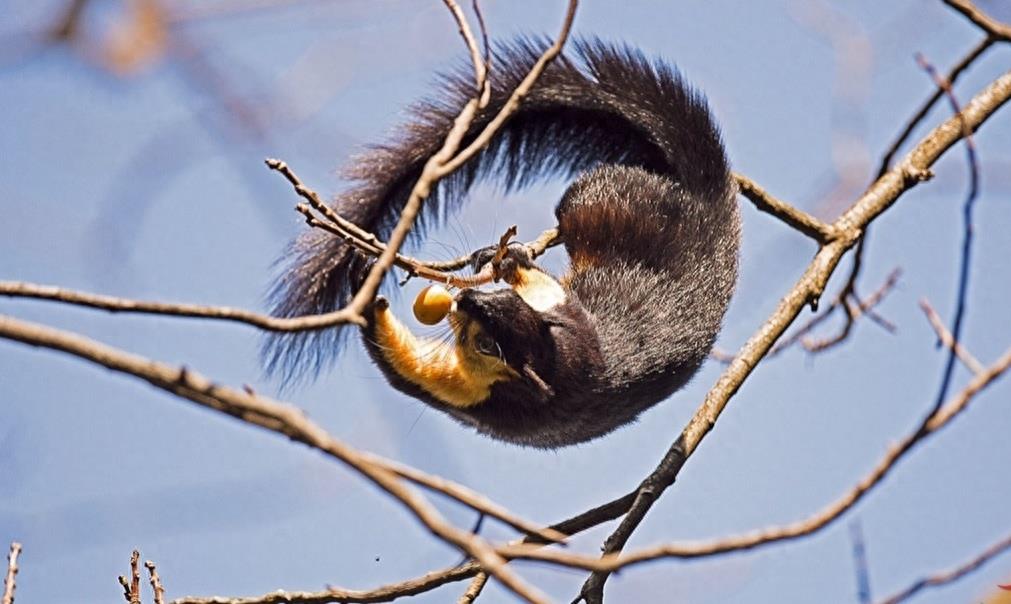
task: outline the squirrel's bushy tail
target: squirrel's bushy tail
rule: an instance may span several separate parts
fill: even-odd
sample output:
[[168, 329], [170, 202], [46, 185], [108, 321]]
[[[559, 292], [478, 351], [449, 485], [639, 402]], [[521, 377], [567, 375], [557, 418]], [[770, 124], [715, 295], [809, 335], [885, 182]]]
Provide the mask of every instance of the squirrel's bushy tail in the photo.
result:
[[[414, 237], [455, 209], [476, 180], [492, 176], [508, 190], [519, 188], [539, 178], [557, 175], [571, 177], [606, 163], [631, 166], [661, 177], [683, 197], [702, 201], [685, 210], [689, 215], [705, 214], [699, 225], [725, 220], [729, 226], [714, 233], [713, 244], [731, 243], [730, 290], [736, 269], [737, 214], [728, 168], [720, 138], [702, 97], [686, 85], [672, 67], [648, 60], [635, 49], [591, 40], [576, 41], [574, 54], [560, 56], [548, 67], [519, 108], [485, 150], [452, 175], [442, 180], [426, 201]], [[414, 106], [411, 120], [387, 143], [356, 159], [345, 173], [358, 184], [337, 198], [334, 207], [347, 219], [385, 239], [392, 228], [425, 161], [440, 148], [460, 108], [473, 94], [472, 70], [462, 69], [442, 79], [439, 99]], [[299, 237], [292, 246], [290, 263], [271, 291], [275, 316], [292, 316], [328, 312], [347, 303], [359, 283], [366, 261], [337, 238], [314, 229]], [[292, 378], [314, 373], [338, 354], [342, 335], [340, 328], [301, 334], [272, 334], [263, 349], [268, 370]], [[466, 145], [490, 122], [548, 45], [540, 39], [521, 39], [497, 47], [490, 70], [492, 96], [487, 107], [477, 116], [462, 144]], [[715, 320], [717, 327], [726, 305], [724, 301]], [[679, 262], [695, 262], [696, 258], [682, 258]], [[718, 269], [727, 273], [726, 260]]]

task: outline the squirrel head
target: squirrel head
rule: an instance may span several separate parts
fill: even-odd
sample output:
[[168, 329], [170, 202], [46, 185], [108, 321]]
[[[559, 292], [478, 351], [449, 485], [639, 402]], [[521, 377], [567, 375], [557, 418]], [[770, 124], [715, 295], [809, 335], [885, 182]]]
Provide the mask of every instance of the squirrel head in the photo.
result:
[[455, 328], [458, 350], [472, 362], [498, 359], [546, 399], [552, 395], [552, 389], [548, 382], [553, 372], [552, 362], [555, 346], [548, 321], [513, 289], [482, 291], [474, 289], [462, 290], [456, 300], [456, 311], [450, 316]]

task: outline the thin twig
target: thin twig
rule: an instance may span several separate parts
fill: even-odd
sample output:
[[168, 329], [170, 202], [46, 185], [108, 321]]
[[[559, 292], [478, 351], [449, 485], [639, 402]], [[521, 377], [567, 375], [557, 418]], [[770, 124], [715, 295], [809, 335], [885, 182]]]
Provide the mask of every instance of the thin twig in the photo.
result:
[[[325, 230], [340, 238], [360, 253], [377, 257], [381, 256], [387, 248], [387, 244], [374, 235], [342, 217], [338, 212], [323, 202], [317, 192], [304, 185], [287, 163], [278, 159], [268, 158], [265, 162], [269, 168], [282, 174], [294, 188], [297, 194], [307, 201], [310, 205], [298, 204], [295, 209], [304, 216], [309, 226]], [[481, 284], [480, 278], [476, 276], [461, 277], [433, 269], [425, 263], [397, 252], [394, 258], [394, 264], [414, 275], [458, 287], [467, 287]], [[323, 218], [319, 218], [312, 210], [318, 212]]]
[[360, 316], [373, 300], [384, 277], [393, 264], [395, 255], [403, 244], [420, 210], [422, 204], [438, 180], [452, 173], [484, 148], [499, 129], [518, 107], [549, 63], [559, 54], [568, 37], [579, 0], [569, 0], [567, 12], [561, 30], [554, 43], [543, 53], [499, 112], [467, 147], [456, 153], [479, 107], [479, 99], [473, 99], [465, 105], [446, 138], [444, 146], [427, 161], [417, 182], [412, 190], [387, 243], [388, 247], [379, 258], [347, 308]]
[[[335, 210], [323, 202], [317, 192], [305, 185], [285, 161], [268, 158], [265, 162], [269, 168], [282, 174], [293, 187], [298, 195], [309, 202], [309, 206], [300, 203], [295, 209], [304, 216], [309, 226], [322, 229], [340, 238], [360, 253], [379, 258], [389, 246], [376, 236], [343, 217]], [[470, 275], [458, 275], [447, 272], [467, 267], [471, 259], [470, 255], [446, 262], [435, 262], [423, 261], [397, 252], [394, 257], [394, 265], [408, 272], [409, 276], [415, 276], [459, 288], [473, 287], [492, 282], [491, 271]], [[550, 229], [526, 245], [533, 258], [543, 254], [547, 248], [561, 243], [556, 229]], [[319, 213], [322, 217], [316, 215], [313, 210]]]
[[954, 582], [977, 570], [994, 558], [1011, 549], [1011, 534], [1000, 541], [992, 545], [977, 556], [959, 567], [922, 578], [906, 588], [881, 601], [879, 604], [898, 604], [910, 598], [924, 589], [941, 586]]
[[[890, 169], [894, 157], [912, 134], [916, 127], [925, 119], [932, 108], [945, 94], [944, 87], [937, 86], [931, 96], [925, 100], [904, 126], [902, 130], [886, 151], [880, 163], [876, 178], [880, 178]], [[865, 230], [853, 253], [853, 260], [847, 280], [835, 298], [836, 302], [852, 298], [861, 300], [856, 291], [856, 283], [862, 268], [869, 228]], [[984, 39], [966, 54], [956, 65], [951, 68], [944, 78], [949, 84], [953, 83], [998, 40], [988, 34]], [[840, 307], [835, 303], [814, 318], [806, 326], [801, 328], [792, 336], [777, 344], [769, 356], [777, 354], [797, 341], [815, 326], [826, 319]], [[820, 350], [843, 341], [852, 329], [852, 317], [848, 314], [842, 329], [834, 336], [821, 341], [822, 346], [814, 346]], [[876, 319], [875, 315], [868, 313], [869, 318]], [[865, 314], [869, 310], [864, 308]]]
[[481, 98], [481, 108], [485, 107], [489, 101], [491, 89], [488, 76], [491, 71], [491, 53], [488, 32], [482, 11], [478, 0], [472, 0], [472, 9], [477, 19], [482, 38], [483, 52], [483, 59], [485, 74], [485, 84]]
[[[843, 291], [824, 311], [809, 320], [791, 334], [778, 342], [769, 353], [768, 357], [774, 356], [798, 342], [807, 351], [813, 353], [822, 352], [842, 342], [849, 334], [858, 317], [865, 315], [871, 316], [874, 308], [884, 300], [897, 284], [902, 274], [901, 268], [895, 268], [888, 275], [880, 287], [868, 297], [854, 304], [849, 298], [855, 298], [855, 294], [844, 295]], [[840, 307], [846, 314], [845, 323], [836, 334], [820, 339], [808, 337], [812, 331], [831, 316]], [[888, 331], [894, 331], [894, 326], [877, 318], [876, 322]]]
[[[331, 313], [289, 318], [272, 317], [237, 308], [179, 303], [139, 300], [72, 290], [55, 286], [13, 281], [0, 281], [0, 296], [53, 301], [107, 311], [219, 320], [247, 324], [264, 330], [284, 332], [322, 329], [346, 321], [348, 314], [342, 310]], [[410, 273], [420, 277], [459, 287], [466, 287], [492, 282], [491, 270], [473, 275], [451, 275], [442, 271], [459, 269], [469, 265], [470, 255], [447, 262], [428, 262], [398, 255], [398, 264]], [[540, 256], [549, 248], [561, 243], [557, 228], [545, 230], [537, 239], [524, 244], [533, 259]]]
[[366, 591], [335, 588], [315, 592], [275, 590], [261, 596], [245, 597], [200, 597], [188, 596], [174, 600], [169, 604], [290, 604], [296, 602], [300, 604], [370, 604], [386, 602], [427, 592], [446, 584], [461, 581], [475, 575], [479, 569], [478, 565], [473, 564], [466, 566], [458, 566], [431, 572], [420, 577], [392, 584]]
[[[926, 117], [935, 104], [944, 96], [944, 88], [937, 86], [930, 97], [926, 99], [905, 125], [902, 130], [885, 153], [880, 164], [877, 177], [880, 178], [891, 166], [892, 160], [911, 135], [914, 130]], [[974, 47], [953, 67], [949, 70], [944, 79], [953, 85], [962, 74], [969, 67], [989, 49], [995, 42], [994, 38], [987, 36]]]
[[919, 305], [921, 309], [925, 314], [929, 322], [935, 331], [941, 344], [953, 351], [966, 367], [974, 374], [978, 374], [984, 369], [981, 363], [966, 349], [962, 346], [960, 342], [956, 341], [928, 300], [924, 298], [920, 300]]
[[960, 13], [978, 27], [993, 37], [1006, 41], [1011, 41], [1011, 26], [995, 20], [990, 17], [980, 10], [969, 0], [944, 0], [944, 3], [955, 10]]
[[[480, 565], [472, 561], [467, 563], [430, 572], [420, 577], [386, 585], [369, 591], [346, 590], [334, 588], [317, 592], [293, 592], [275, 591], [259, 596], [245, 598], [219, 597], [186, 597], [175, 600], [171, 604], [278, 604], [296, 602], [303, 604], [364, 603], [385, 602], [430, 591], [444, 585], [476, 576], [481, 570]], [[630, 508], [636, 494], [632, 492], [550, 526], [552, 530], [571, 536], [620, 517]], [[517, 543], [536, 544], [545, 542], [529, 536]]]
[[18, 558], [22, 550], [22, 544], [12, 541], [7, 559], [8, 561], [4, 582], [4, 588], [2, 598], [0, 598], [0, 604], [13, 604], [14, 602], [16, 587], [16, 576], [19, 570], [18, 563]]
[[495, 518], [523, 533], [551, 543], [564, 543], [567, 538], [567, 534], [549, 527], [545, 528], [517, 516], [503, 507], [462, 485], [421, 471], [416, 468], [365, 453], [361, 453], [362, 457], [380, 466], [413, 483], [451, 498], [477, 511], [482, 515]]
[[[961, 116], [961, 107], [951, 88], [951, 84], [940, 76], [932, 64], [921, 54], [917, 53], [916, 58], [919, 65], [931, 76], [938, 88], [943, 90], [953, 112], [961, 121], [969, 171], [969, 185], [963, 204], [963, 237], [961, 250], [958, 285], [956, 295], [955, 311], [951, 329], [952, 340], [957, 343], [960, 339], [967, 303], [973, 239], [973, 209], [978, 196], [979, 176], [979, 166], [971, 129]], [[940, 406], [946, 397], [953, 376], [956, 357], [956, 349], [952, 346], [947, 354], [941, 382], [936, 398], [935, 407]]]
[[164, 604], [164, 588], [161, 582], [160, 576], [158, 575], [155, 564], [149, 560], [144, 563], [144, 567], [148, 570], [150, 583], [154, 596], [154, 604]]
[[[471, 55], [471, 60], [475, 73], [475, 95], [479, 99], [479, 108], [485, 107], [490, 99], [490, 87], [488, 79], [487, 57], [483, 57], [466, 18], [462, 10], [455, 0], [442, 0], [452, 14], [457, 23], [460, 34]], [[478, 9], [479, 24], [484, 35], [487, 48], [487, 38], [483, 20]]]
[[236, 308], [136, 300], [76, 291], [53, 286], [13, 281], [0, 281], [0, 296], [22, 297], [62, 302], [113, 312], [123, 312], [221, 320], [247, 324], [264, 330], [282, 332], [321, 329], [343, 323], [351, 322], [352, 318], [348, 311], [340, 310], [330, 313], [289, 318], [272, 317]]
[[832, 227], [819, 219], [801, 210], [774, 197], [752, 180], [744, 175], [735, 173], [734, 177], [739, 187], [740, 193], [752, 202], [758, 210], [771, 214], [790, 226], [820, 243], [826, 243], [836, 237]]
[[[890, 333], [894, 333], [897, 329], [895, 325], [875, 312], [874, 308], [881, 303], [897, 284], [902, 272], [900, 268], [894, 268], [879, 288], [865, 299], [860, 299], [853, 293], [846, 294], [843, 290], [830, 305], [787, 335], [780, 339], [766, 355], [765, 359], [774, 357], [791, 347], [798, 344], [808, 353], [821, 353], [843, 342], [850, 334], [855, 323], [861, 316], [865, 316]], [[812, 331], [830, 318], [841, 307], [845, 313], [845, 321], [842, 327], [833, 335], [822, 338], [809, 337]], [[723, 364], [730, 364], [736, 356], [732, 353], [723, 349], [713, 348], [710, 353], [710, 358]]]
[[857, 596], [860, 604], [871, 604], [872, 600], [869, 571], [867, 561], [865, 541], [860, 520], [854, 520], [850, 525], [850, 532], [852, 544], [852, 549], [857, 586]]
[[[912, 134], [916, 127], [925, 119], [932, 108], [944, 95], [944, 89], [936, 86], [935, 90], [929, 98], [925, 100], [911, 118], [907, 121], [902, 130], [883, 155], [875, 178], [879, 179], [891, 169], [893, 159]], [[852, 256], [851, 268], [845, 283], [838, 294], [837, 299], [846, 299], [851, 295], [859, 299], [856, 288], [857, 281], [862, 268], [869, 228], [865, 228], [865, 232], [860, 239]], [[985, 38], [968, 52], [956, 65], [951, 68], [945, 78], [948, 82], [953, 84], [962, 74], [994, 44], [996, 40], [988, 34]]]
[[140, 555], [138, 549], [132, 552], [130, 563], [131, 572], [129, 581], [125, 576], [120, 575], [117, 578], [124, 591], [124, 597], [129, 604], [140, 604], [140, 583], [139, 560]]

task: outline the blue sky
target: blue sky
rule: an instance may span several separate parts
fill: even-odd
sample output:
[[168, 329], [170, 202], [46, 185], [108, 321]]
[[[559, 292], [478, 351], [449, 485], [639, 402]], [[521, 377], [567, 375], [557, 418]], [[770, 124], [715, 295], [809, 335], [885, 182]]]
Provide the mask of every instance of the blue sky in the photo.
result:
[[[257, 136], [222, 112], [219, 95], [178, 64], [160, 62], [129, 78], [116, 79], [63, 48], [21, 60], [0, 53], [0, 279], [25, 280], [129, 297], [261, 308], [274, 261], [302, 225], [290, 187], [262, 166], [264, 156], [282, 157], [321, 194], [341, 190], [336, 171], [360, 145], [379, 140], [406, 116], [403, 107], [431, 90], [432, 73], [461, 59], [461, 43], [443, 5], [435, 0], [295, 2], [294, 7], [200, 20], [182, 30], [245, 105], [264, 110], [263, 134]], [[57, 354], [0, 340], [0, 540], [25, 543], [18, 595], [27, 602], [112, 601], [133, 547], [158, 563], [169, 595], [256, 595], [275, 589], [370, 588], [455, 563], [460, 555], [435, 541], [403, 510], [363, 480], [300, 446], [183, 403], [138, 382]], [[633, 538], [631, 548], [675, 540], [712, 538], [807, 517], [849, 489], [930, 408], [945, 359], [916, 303], [926, 296], [946, 318], [952, 314], [966, 168], [960, 147], [936, 165], [937, 179], [903, 197], [873, 228], [861, 290], [872, 292], [895, 266], [905, 272], [879, 311], [899, 327], [895, 335], [862, 321], [844, 346], [814, 357], [796, 349], [761, 364]], [[983, 36], [937, 1], [842, 2], [583, 2], [575, 33], [626, 41], [675, 62], [709, 97], [735, 167], [781, 198], [830, 219], [865, 187], [880, 155], [933, 86], [912, 58], [917, 50], [945, 70]], [[804, 541], [703, 561], [654, 563], [610, 578], [607, 595], [615, 602], [856, 602], [849, 521], [862, 522], [873, 592], [881, 598], [924, 574], [961, 562], [1011, 530], [1009, 380], [983, 393], [966, 414], [919, 449], [845, 519]], [[684, 389], [625, 429], [592, 443], [547, 453], [486, 440], [389, 388], [356, 345], [314, 384], [284, 394], [339, 439], [468, 485], [526, 517], [545, 522], [557, 521], [626, 492], [652, 469], [720, 373], [712, 362]], [[74, 331], [159, 360], [186, 364], [224, 382], [276, 393], [256, 358], [260, 335], [248, 327], [201, 321], [105, 314], [44, 303], [3, 299], [0, 312]], [[976, 217], [976, 249], [964, 343], [986, 364], [1011, 345], [1008, 267], [1011, 224], [1011, 114], [1005, 107], [976, 136], [984, 174]], [[736, 350], [770, 313], [815, 252], [810, 241], [744, 203], [742, 276], [719, 346]], [[551, 182], [506, 199], [490, 186], [474, 191], [474, 202], [416, 251], [428, 257], [449, 257], [488, 243], [514, 222], [525, 239], [547, 227], [564, 183]], [[489, 0], [482, 4], [493, 37], [557, 30], [563, 2]], [[1011, 575], [1011, 557], [1005, 556], [955, 586], [922, 595], [916, 602], [978, 601]], [[571, 600], [585, 574], [521, 563], [522, 575], [560, 601]], [[1009, 67], [1011, 50], [998, 47], [980, 60], [955, 88], [963, 101]], [[39, 23], [59, 2], [16, 2], [0, 16], [0, 39]], [[594, 553], [611, 525], [577, 536], [573, 546]], [[465, 588], [462, 583], [415, 598], [416, 602], [452, 602]], [[116, 17], [117, 4], [97, 1], [88, 21], [97, 27]], [[439, 501], [441, 511], [463, 527], [473, 522], [472, 513]], [[494, 584], [482, 600], [511, 601]], [[927, 120], [934, 125], [950, 113], [941, 104]], [[487, 535], [507, 538], [509, 533], [492, 525]]]

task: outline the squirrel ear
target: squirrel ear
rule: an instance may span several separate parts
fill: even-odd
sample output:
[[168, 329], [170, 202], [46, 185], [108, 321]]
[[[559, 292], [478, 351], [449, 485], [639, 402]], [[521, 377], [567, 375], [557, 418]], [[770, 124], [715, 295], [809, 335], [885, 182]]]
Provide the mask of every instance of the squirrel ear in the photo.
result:
[[523, 365], [522, 370], [523, 375], [534, 385], [535, 385], [542, 395], [543, 399], [546, 400], [554, 396], [554, 391], [537, 373], [534, 369], [531, 364], [527, 363]]

